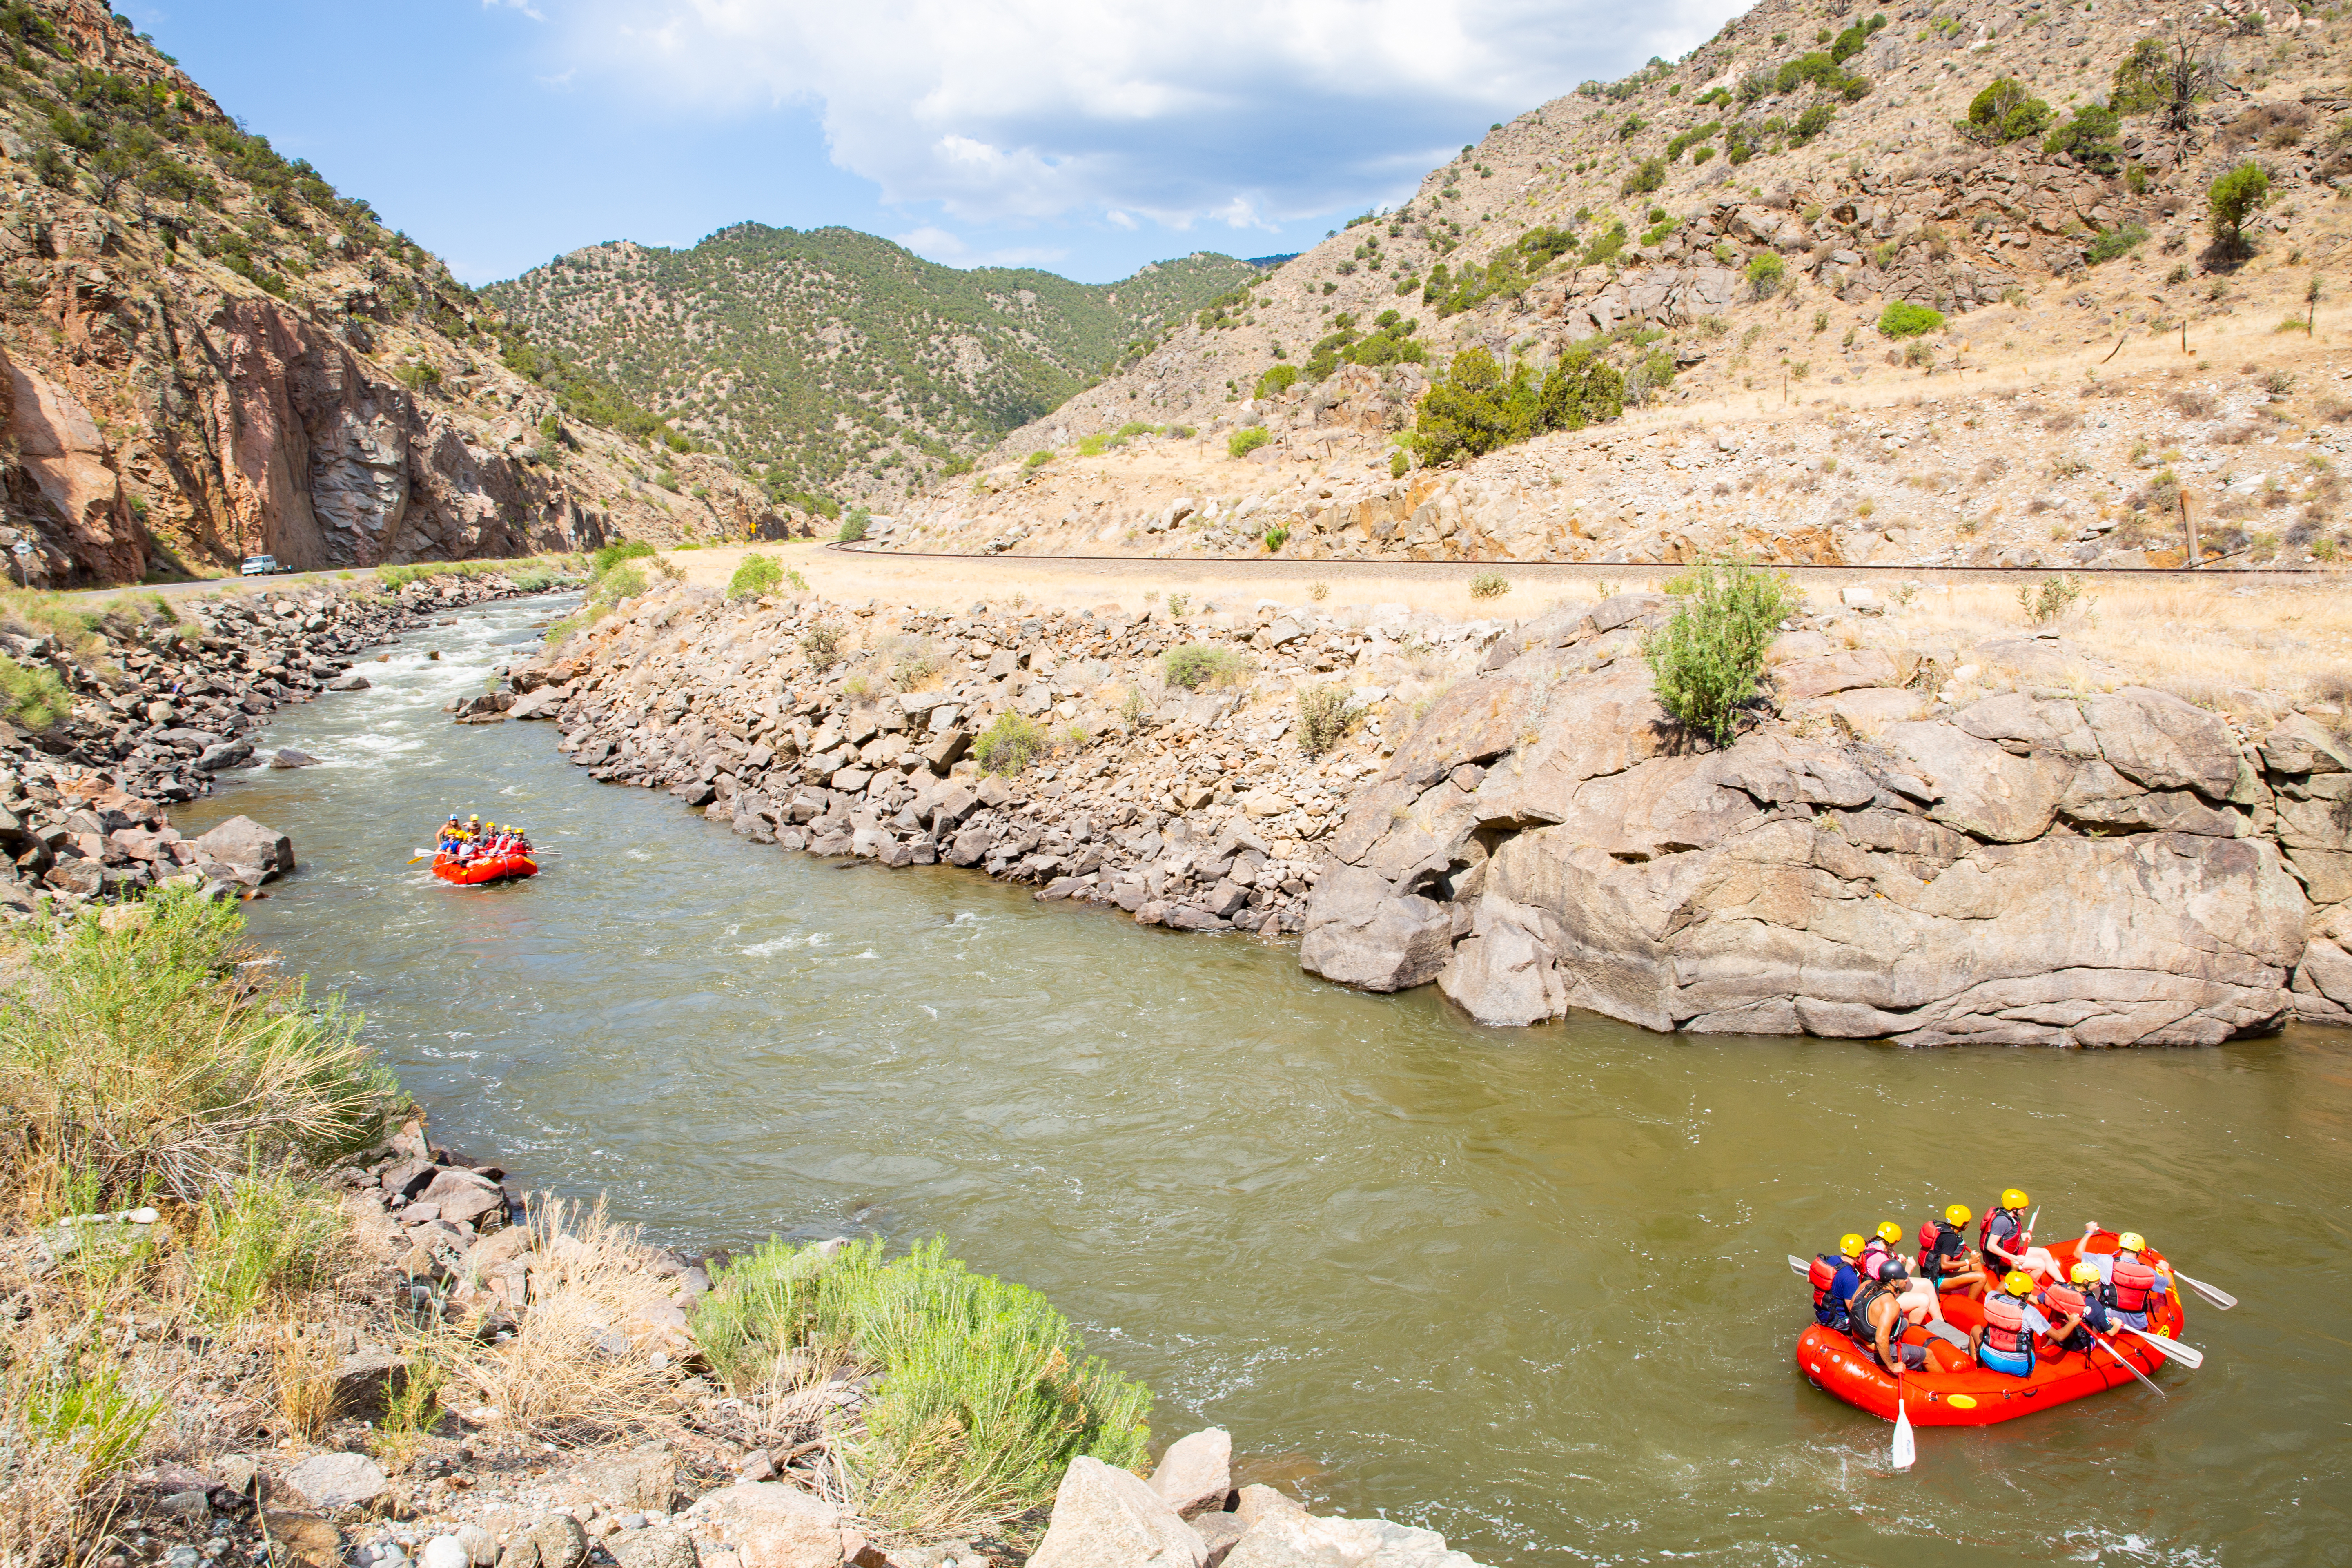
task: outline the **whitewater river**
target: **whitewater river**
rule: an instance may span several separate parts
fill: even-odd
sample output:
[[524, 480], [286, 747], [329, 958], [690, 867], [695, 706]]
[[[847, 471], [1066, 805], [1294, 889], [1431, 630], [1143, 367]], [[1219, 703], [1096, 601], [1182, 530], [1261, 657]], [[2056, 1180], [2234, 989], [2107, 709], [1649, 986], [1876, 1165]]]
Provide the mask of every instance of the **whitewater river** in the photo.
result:
[[[286, 711], [269, 735], [327, 760], [313, 771], [243, 773], [177, 816], [191, 830], [243, 811], [293, 836], [303, 869], [249, 909], [256, 937], [365, 1012], [367, 1030], [454, 1147], [499, 1155], [535, 1187], [609, 1199], [655, 1239], [693, 1247], [847, 1231], [948, 1237], [961, 1257], [1047, 1291], [1115, 1364], [1157, 1389], [1159, 1436], [1223, 1424], [1256, 1477], [1285, 1480], [1325, 1508], [1429, 1524], [1486, 1563], [2352, 1563], [2352, 1035], [2310, 1030], [2221, 1049], [2084, 1054], [1988, 1049], [1919, 1054], [1848, 1042], [1657, 1037], [1592, 1017], [1522, 1033], [1475, 1028], [1433, 994], [1363, 997], [1302, 976], [1291, 949], [1152, 931], [945, 868], [893, 872], [755, 847], [659, 794], [594, 784], [555, 755], [550, 725], [453, 726], [439, 709], [529, 643], [543, 606], [502, 606], [405, 638], [369, 690]], [[1923, 1431], [1915, 1472], [1886, 1471], [1888, 1427], [1805, 1387], [1790, 1358], [1807, 1303], [1783, 1257], [2015, 1184], [2031, 1191], [2053, 1237], [2090, 1219], [2144, 1230], [2184, 1267], [2244, 1299], [2227, 1315], [2191, 1300], [2188, 1337], [2209, 1362], [2083, 1404], [1979, 1432]], [[562, 855], [531, 884], [452, 890], [403, 862], [449, 807], [524, 821]]]

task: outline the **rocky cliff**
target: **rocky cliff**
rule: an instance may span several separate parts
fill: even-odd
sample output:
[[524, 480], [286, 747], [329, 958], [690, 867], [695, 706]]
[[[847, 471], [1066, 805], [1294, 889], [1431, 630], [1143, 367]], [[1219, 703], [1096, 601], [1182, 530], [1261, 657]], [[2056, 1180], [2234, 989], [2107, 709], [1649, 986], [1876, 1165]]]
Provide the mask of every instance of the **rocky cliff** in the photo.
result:
[[1873, 649], [1836, 649], [1809, 631], [1782, 639], [1773, 679], [1780, 715], [1719, 749], [1692, 740], [1654, 703], [1638, 638], [1667, 613], [1657, 598], [1629, 596], [1551, 612], [1496, 645], [1479, 675], [1448, 690], [1349, 811], [1307, 913], [1301, 963], [1329, 978], [1385, 992], [1433, 982], [1481, 1022], [1525, 1026], [1583, 1008], [1656, 1029], [2081, 1047], [2214, 1042], [2274, 1029], [2290, 1016], [2346, 1021], [2352, 926], [2352, 751], [2337, 714], [2291, 714], [2260, 733], [2148, 687], [2090, 692], [2082, 651], [2036, 638], [1969, 649], [1968, 674], [2006, 668], [2018, 689], [1956, 704], [1949, 667]]
[[658, 538], [782, 531], [790, 520], [715, 457], [677, 455], [656, 420], [629, 413], [527, 346], [435, 260], [300, 163], [243, 132], [186, 76], [94, 0], [34, 0], [10, 21], [22, 45], [0, 108], [0, 247], [10, 285], [0, 300], [0, 356], [6, 363], [6, 512], [0, 544], [34, 544], [18, 574], [35, 585], [63, 586], [220, 571], [257, 552], [302, 568], [511, 555], [596, 544], [618, 531]]

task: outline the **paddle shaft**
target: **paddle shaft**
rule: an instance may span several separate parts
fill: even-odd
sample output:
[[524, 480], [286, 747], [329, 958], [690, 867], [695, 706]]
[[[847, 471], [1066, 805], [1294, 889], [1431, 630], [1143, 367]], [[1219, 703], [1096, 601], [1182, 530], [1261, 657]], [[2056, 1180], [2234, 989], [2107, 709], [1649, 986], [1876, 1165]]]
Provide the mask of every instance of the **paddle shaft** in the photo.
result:
[[2238, 1299], [2207, 1283], [2187, 1275], [2175, 1268], [2172, 1277], [2195, 1289], [2210, 1302], [2221, 1310], [2230, 1310], [2238, 1306]]
[[2193, 1369], [2203, 1365], [2203, 1352], [2196, 1348], [2166, 1337], [2151, 1334], [2126, 1325], [2122, 1325], [2119, 1331], [2133, 1334], [2154, 1348], [2166, 1359], [2179, 1361]]
[[2121, 1355], [2111, 1342], [2094, 1332], [2091, 1336], [2097, 1345], [2103, 1348], [2138, 1380], [2156, 1392], [2159, 1397], [2168, 1397], [2161, 1388], [2157, 1385], [2133, 1363]]

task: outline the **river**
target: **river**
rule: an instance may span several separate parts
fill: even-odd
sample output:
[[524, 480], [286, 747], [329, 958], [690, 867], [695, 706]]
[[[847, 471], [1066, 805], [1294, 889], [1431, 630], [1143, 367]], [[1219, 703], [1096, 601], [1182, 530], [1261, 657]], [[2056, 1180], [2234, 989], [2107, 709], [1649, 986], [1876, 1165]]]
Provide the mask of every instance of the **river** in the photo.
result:
[[[455, 726], [439, 710], [529, 644], [544, 605], [509, 604], [404, 638], [369, 691], [287, 710], [268, 735], [325, 759], [316, 770], [239, 773], [176, 816], [192, 832], [240, 811], [293, 835], [303, 869], [248, 908], [254, 937], [365, 1013], [365, 1029], [454, 1147], [497, 1153], [537, 1187], [594, 1195], [657, 1240], [697, 1247], [850, 1232], [946, 1237], [964, 1258], [1044, 1289], [1118, 1367], [1154, 1386], [1162, 1439], [1210, 1422], [1229, 1426], [1253, 1476], [1287, 1480], [1322, 1508], [1426, 1523], [1486, 1563], [2352, 1563], [2351, 1036], [2313, 1029], [2222, 1048], [2096, 1054], [1990, 1049], [1921, 1052], [1821, 1040], [1664, 1037], [1591, 1016], [1520, 1033], [1470, 1026], [1435, 995], [1360, 996], [1302, 975], [1290, 948], [1156, 931], [944, 868], [891, 871], [755, 847], [659, 794], [595, 784], [556, 755], [550, 725]], [[1790, 1363], [1807, 1298], [1783, 1261], [1890, 1216], [1906, 1228], [1954, 1200], [1979, 1209], [2006, 1184], [2029, 1189], [2053, 1237], [2092, 1219], [2133, 1229], [2245, 1302], [2227, 1315], [2191, 1299], [2188, 1336], [2208, 1363], [2061, 1410], [1977, 1432], [1922, 1431], [1914, 1472], [1886, 1470], [1888, 1427], [1806, 1387]], [[449, 807], [522, 821], [562, 855], [532, 883], [452, 890], [404, 861]]]

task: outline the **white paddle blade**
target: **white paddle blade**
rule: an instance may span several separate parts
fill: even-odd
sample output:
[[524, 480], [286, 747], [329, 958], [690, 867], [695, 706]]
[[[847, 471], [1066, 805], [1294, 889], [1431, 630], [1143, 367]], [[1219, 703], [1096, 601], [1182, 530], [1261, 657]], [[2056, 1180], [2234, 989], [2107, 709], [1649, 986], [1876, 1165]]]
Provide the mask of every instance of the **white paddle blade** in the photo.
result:
[[1802, 1277], [1810, 1274], [1810, 1267], [1807, 1261], [1793, 1255], [1789, 1255], [1786, 1259], [1793, 1273]]
[[2173, 1277], [2195, 1289], [2210, 1303], [2222, 1310], [2234, 1309], [2239, 1303], [2237, 1298], [2211, 1285], [2179, 1272], [2176, 1269]]
[[2194, 1369], [2201, 1366], [2204, 1359], [2203, 1352], [2196, 1348], [2171, 1339], [2144, 1332], [2127, 1326], [2121, 1326], [2120, 1332], [2134, 1336], [2156, 1349], [2159, 1354]]
[[1898, 1399], [1898, 1411], [1892, 1444], [1891, 1462], [1896, 1470], [1906, 1470], [1916, 1463], [1916, 1454], [1914, 1430], [1907, 1418], [1907, 1407]]

